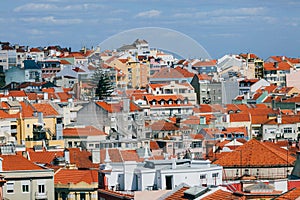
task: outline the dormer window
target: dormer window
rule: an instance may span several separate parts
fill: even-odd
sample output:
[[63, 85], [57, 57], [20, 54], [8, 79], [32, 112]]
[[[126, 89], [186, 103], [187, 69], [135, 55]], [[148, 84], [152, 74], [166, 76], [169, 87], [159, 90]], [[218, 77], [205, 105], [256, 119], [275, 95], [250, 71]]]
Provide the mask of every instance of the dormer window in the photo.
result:
[[163, 105], [164, 105], [165, 101], [164, 103], [164, 100], [161, 100], [160, 104]]
[[154, 101], [156, 100], [152, 101], [152, 105], [156, 105], [156, 101]]
[[172, 100], [169, 100], [169, 105], [173, 104], [172, 103]]

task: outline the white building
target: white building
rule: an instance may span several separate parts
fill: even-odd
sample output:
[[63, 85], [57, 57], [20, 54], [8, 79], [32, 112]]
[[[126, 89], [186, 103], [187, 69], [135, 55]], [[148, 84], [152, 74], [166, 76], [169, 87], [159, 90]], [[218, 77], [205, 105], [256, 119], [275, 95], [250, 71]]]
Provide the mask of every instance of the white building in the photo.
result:
[[218, 185], [222, 184], [222, 172], [223, 168], [220, 166], [211, 164], [209, 160], [197, 160], [183, 159], [175, 160], [177, 159], [165, 160], [147, 160], [151, 157], [146, 152], [144, 156], [145, 162], [128, 161], [121, 163], [110, 163], [110, 158], [106, 152], [106, 159], [103, 161], [106, 163], [101, 165], [99, 173], [99, 182], [100, 188], [107, 188], [115, 190], [126, 191], [130, 190], [131, 191], [158, 190], [171, 190], [182, 183], [185, 183], [193, 186], [200, 185]]

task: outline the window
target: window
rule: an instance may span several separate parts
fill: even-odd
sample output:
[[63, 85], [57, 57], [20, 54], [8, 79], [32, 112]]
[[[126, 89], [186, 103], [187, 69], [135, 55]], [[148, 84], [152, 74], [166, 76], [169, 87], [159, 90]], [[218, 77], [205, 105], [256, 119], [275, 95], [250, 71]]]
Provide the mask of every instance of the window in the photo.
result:
[[212, 176], [214, 178], [218, 177], [219, 173], [213, 173]]
[[25, 184], [27, 185], [22, 185], [22, 192], [24, 193], [28, 193], [29, 191], [29, 185]]
[[45, 193], [45, 185], [41, 185], [43, 184], [39, 185], [38, 186], [38, 193]]
[[291, 127], [287, 127], [283, 129], [283, 133], [292, 133], [292, 128]]
[[100, 144], [95, 144], [95, 148], [100, 148]]
[[6, 185], [6, 192], [9, 193], [14, 193], [14, 182], [7, 182]]
[[206, 179], [206, 174], [202, 174], [201, 176], [200, 174], [200, 179]]
[[27, 128], [30, 128], [30, 124], [27, 124]]

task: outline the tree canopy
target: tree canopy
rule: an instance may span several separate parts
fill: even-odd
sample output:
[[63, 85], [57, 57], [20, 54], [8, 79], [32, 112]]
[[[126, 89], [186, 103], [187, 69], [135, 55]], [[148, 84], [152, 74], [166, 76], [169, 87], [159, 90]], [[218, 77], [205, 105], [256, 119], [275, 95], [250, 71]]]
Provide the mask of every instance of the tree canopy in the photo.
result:
[[104, 71], [100, 70], [96, 72], [93, 78], [97, 83], [97, 86], [95, 92], [95, 96], [99, 98], [99, 100], [101, 100], [105, 99], [110, 96], [114, 89], [111, 81], [108, 76]]

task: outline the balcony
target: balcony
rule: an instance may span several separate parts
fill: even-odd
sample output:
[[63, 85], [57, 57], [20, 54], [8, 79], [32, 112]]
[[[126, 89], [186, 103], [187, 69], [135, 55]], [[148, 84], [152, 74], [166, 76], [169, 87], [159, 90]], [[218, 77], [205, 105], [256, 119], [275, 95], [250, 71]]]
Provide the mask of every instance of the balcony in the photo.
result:
[[47, 196], [47, 192], [42, 193], [36, 192], [35, 195], [35, 199], [38, 200], [43, 200], [48, 199]]

